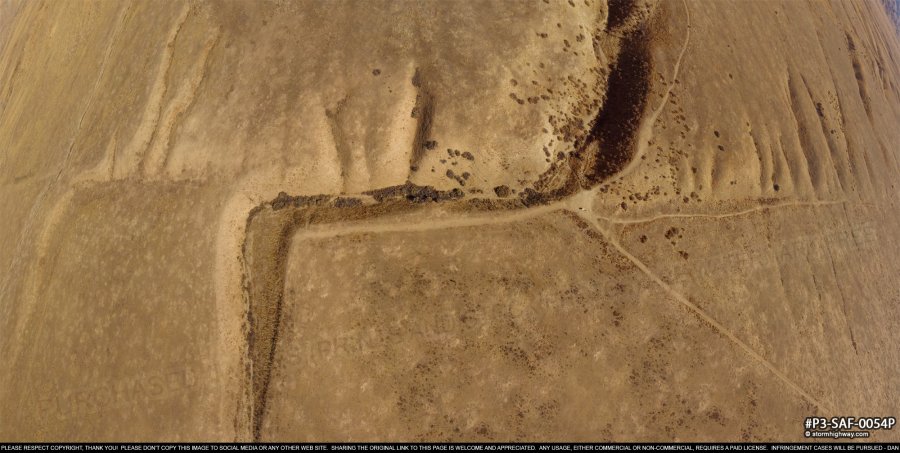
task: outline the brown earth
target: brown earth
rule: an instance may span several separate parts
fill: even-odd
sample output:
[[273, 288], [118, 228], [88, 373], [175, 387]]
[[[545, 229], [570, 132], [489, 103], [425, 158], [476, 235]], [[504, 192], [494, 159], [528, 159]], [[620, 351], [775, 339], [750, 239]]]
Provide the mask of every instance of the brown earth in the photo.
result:
[[[0, 297], [0, 440], [762, 440], [801, 441], [805, 416], [897, 416], [900, 352], [892, 332], [900, 323], [897, 156], [900, 140], [900, 55], [895, 2], [677, 0], [485, 2], [50, 2], [0, 2]], [[897, 428], [869, 439], [896, 442]]]

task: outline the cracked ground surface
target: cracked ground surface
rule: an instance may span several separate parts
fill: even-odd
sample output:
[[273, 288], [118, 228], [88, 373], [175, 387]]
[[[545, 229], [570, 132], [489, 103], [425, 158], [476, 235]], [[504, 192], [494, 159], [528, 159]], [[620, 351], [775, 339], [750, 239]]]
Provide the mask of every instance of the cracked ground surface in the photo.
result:
[[[802, 420], [809, 415], [897, 415], [898, 227], [896, 177], [900, 111], [900, 43], [889, 13], [877, 2], [550, 1], [502, 2], [186, 2], [163, 8], [151, 2], [8, 2], [0, 4], [0, 264], [0, 352], [8, 365], [0, 371], [0, 438], [12, 440], [802, 440]], [[898, 440], [889, 431], [872, 440]]]

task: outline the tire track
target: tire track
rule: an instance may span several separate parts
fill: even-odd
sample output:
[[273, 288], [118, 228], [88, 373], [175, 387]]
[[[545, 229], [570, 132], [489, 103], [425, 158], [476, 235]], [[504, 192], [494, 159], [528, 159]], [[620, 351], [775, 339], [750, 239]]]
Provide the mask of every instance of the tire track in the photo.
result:
[[591, 225], [612, 245], [653, 281], [662, 288], [681, 305], [695, 315], [699, 320], [724, 336], [753, 359], [782, 381], [785, 385], [810, 403], [819, 408], [822, 414], [834, 414], [832, 410], [793, 381], [764, 357], [741, 340], [732, 332], [690, 301], [684, 296], [665, 282], [645, 264], [629, 252], [607, 231], [591, 216], [580, 214], [578, 215]]

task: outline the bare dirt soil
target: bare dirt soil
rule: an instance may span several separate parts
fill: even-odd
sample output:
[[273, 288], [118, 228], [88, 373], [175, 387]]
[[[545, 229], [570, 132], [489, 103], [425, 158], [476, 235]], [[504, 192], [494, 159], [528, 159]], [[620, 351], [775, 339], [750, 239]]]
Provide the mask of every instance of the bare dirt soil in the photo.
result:
[[[0, 291], [0, 440], [392, 440], [801, 441], [805, 416], [897, 416], [900, 354], [894, 331], [900, 325], [898, 171], [900, 136], [900, 42], [895, 1], [548, 0], [527, 2], [300, 1], [296, 2], [53, 2], [0, 1]], [[872, 441], [900, 440], [897, 429], [873, 434]]]

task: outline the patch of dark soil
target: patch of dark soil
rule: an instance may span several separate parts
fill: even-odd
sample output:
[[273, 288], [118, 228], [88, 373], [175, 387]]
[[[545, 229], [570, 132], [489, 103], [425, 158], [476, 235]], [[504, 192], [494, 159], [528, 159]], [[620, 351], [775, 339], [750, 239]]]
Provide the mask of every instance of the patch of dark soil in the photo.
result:
[[633, 13], [636, 7], [635, 0], [610, 0], [608, 6], [607, 31], [614, 30], [624, 25], [626, 21]]
[[[528, 188], [519, 194], [522, 201], [525, 206], [532, 206], [551, 203], [552, 202], [566, 197], [578, 191], [580, 188], [578, 175], [574, 175], [570, 167], [559, 166], [544, 175], [534, 184], [534, 188]], [[554, 181], [555, 178], [562, 178], [558, 181]]]
[[450, 179], [452, 179], [462, 186], [465, 186], [465, 179], [467, 179], [468, 178], [464, 178], [459, 175], [455, 174], [452, 170], [448, 169], [446, 173], [446, 177]]
[[440, 190], [436, 189], [432, 186], [421, 186], [408, 182], [402, 185], [393, 186], [366, 192], [364, 193], [371, 196], [377, 201], [382, 202], [386, 200], [399, 198], [415, 203], [438, 202], [459, 199], [464, 197], [464, 192], [457, 188], [447, 191]]
[[455, 208], [465, 212], [485, 212], [503, 210], [507, 210], [520, 209], [525, 207], [520, 200], [515, 198], [498, 200], [497, 199], [471, 198], [473, 199], [466, 200], [464, 204], [455, 206]]
[[429, 139], [431, 133], [432, 123], [434, 112], [434, 101], [432, 95], [428, 92], [420, 88], [419, 92], [416, 96], [416, 102], [411, 114], [412, 118], [417, 120], [416, 132], [414, 137], [410, 163], [411, 167], [419, 165], [426, 150], [433, 150], [437, 145], [437, 141]]
[[287, 207], [296, 207], [316, 205], [324, 205], [333, 198], [327, 195], [299, 196], [289, 196], [284, 192], [280, 192], [277, 197], [273, 200], [271, 202], [272, 209], [276, 211]]
[[337, 208], [345, 208], [359, 206], [362, 204], [362, 201], [357, 198], [341, 197], [334, 200], [333, 205]]
[[620, 171], [632, 157], [636, 134], [649, 97], [651, 68], [647, 29], [639, 29], [625, 38], [619, 58], [609, 78], [606, 100], [593, 124], [585, 145], [597, 142], [600, 150], [593, 160], [593, 166], [584, 170], [585, 184], [592, 186]]
[[497, 196], [503, 198], [510, 196], [511, 192], [509, 187], [505, 185], [501, 185], [494, 188], [494, 191]]
[[546, 193], [537, 191], [531, 188], [525, 188], [519, 195], [520, 198], [525, 206], [532, 206], [537, 205], [544, 204], [548, 202], [548, 197]]

